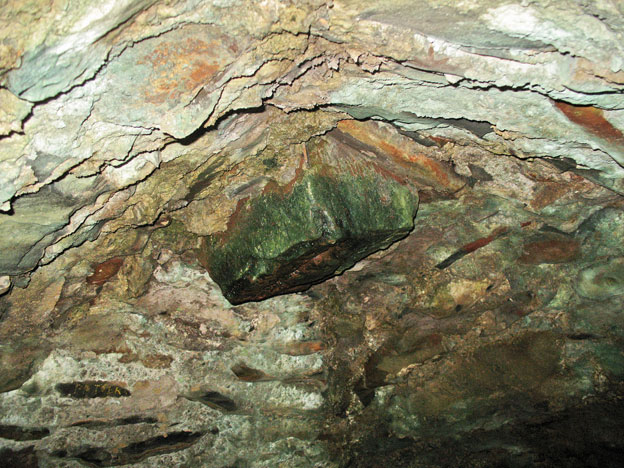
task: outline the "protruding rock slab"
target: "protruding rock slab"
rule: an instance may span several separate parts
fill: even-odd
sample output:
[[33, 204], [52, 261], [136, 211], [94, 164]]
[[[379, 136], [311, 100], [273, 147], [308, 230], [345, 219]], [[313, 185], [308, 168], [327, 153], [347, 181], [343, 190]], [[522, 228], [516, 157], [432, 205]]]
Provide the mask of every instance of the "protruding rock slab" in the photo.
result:
[[288, 185], [268, 184], [256, 199], [242, 198], [225, 231], [206, 237], [200, 258], [214, 280], [219, 284], [225, 297], [233, 304], [262, 300], [273, 296], [300, 291], [340, 273], [354, 265], [359, 260], [403, 238], [411, 231], [418, 204], [418, 195], [390, 173], [365, 163], [364, 159], [348, 154], [334, 155], [329, 147], [321, 143], [312, 147], [308, 160], [306, 151], [295, 177]]

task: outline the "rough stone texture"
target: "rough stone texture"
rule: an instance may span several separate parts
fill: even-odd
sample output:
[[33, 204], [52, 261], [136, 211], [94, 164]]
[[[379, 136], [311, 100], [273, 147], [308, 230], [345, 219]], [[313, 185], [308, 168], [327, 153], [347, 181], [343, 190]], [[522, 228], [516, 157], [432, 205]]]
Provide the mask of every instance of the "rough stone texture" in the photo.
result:
[[[139, 0], [24, 2], [9, 0], [0, 11], [0, 465], [54, 467], [108, 466], [253, 467], [621, 467], [624, 402], [624, 6], [618, 0], [502, 2], [490, 0], [362, 1]], [[339, 245], [347, 229], [328, 229], [340, 222], [366, 243], [301, 281], [291, 281], [320, 251], [300, 249], [304, 241]], [[223, 278], [242, 278], [252, 258], [272, 261], [250, 275], [256, 283], [230, 294]], [[313, 283], [306, 291], [233, 306], [220, 291], [235, 302], [297, 290]], [[267, 234], [269, 223], [282, 220], [282, 227]], [[228, 252], [219, 267], [215, 252]]]
[[282, 187], [273, 180], [267, 180], [261, 195], [251, 201], [247, 197], [240, 200], [224, 231], [213, 234], [206, 239], [201, 257], [212, 278], [219, 284], [224, 295], [231, 303], [236, 304], [252, 300], [260, 300], [280, 294], [302, 291], [350, 268], [358, 261], [374, 252], [388, 247], [411, 231], [418, 204], [418, 196], [407, 187], [408, 182], [381, 165], [361, 157], [352, 149], [343, 153], [341, 147], [328, 137], [304, 145], [300, 164], [293, 179]]

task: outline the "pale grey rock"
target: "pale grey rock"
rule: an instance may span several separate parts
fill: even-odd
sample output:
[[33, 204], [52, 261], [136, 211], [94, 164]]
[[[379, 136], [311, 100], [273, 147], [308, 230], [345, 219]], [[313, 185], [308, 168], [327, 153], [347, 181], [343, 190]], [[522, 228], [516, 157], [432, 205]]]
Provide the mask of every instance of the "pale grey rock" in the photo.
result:
[[59, 236], [58, 231], [68, 224], [71, 214], [83, 206], [91, 203], [105, 187], [97, 187], [94, 178], [88, 178], [78, 179], [72, 176], [68, 176], [61, 181], [48, 186], [36, 193], [19, 198], [13, 205], [14, 212], [10, 215], [1, 215], [0, 220], [0, 247], [4, 253], [0, 261], [0, 271], [13, 275], [24, 273], [29, 271], [36, 267], [42, 256], [44, 249], [54, 242]]
[[[467, 79], [483, 87], [495, 85], [522, 89], [528, 87], [553, 96], [557, 95], [587, 99], [582, 93], [611, 92], [610, 96], [591, 96], [609, 107], [622, 100], [617, 91], [622, 91], [622, 81], [605, 79], [611, 70], [598, 62], [587, 63], [582, 59], [557, 52], [529, 35], [511, 37], [497, 32], [492, 28], [484, 28], [477, 17], [491, 10], [520, 7], [515, 5], [500, 6], [499, 2], [467, 2], [463, 3], [430, 1], [422, 3], [417, 10], [407, 1], [377, 3], [373, 5], [359, 1], [335, 2], [329, 32], [319, 30], [319, 34], [329, 34], [333, 38], [365, 47], [368, 52], [384, 57], [391, 57], [416, 68], [453, 74]], [[489, 34], [500, 37], [507, 45], [488, 47], [470, 46], [471, 39], [465, 39], [464, 34], [476, 40], [487, 40]], [[552, 12], [577, 8], [565, 1], [556, 5], [551, 3], [547, 14], [553, 16]], [[573, 24], [558, 25], [553, 21], [549, 27], [567, 30], [570, 38], [576, 34]], [[605, 36], [605, 42], [618, 40], [622, 33], [621, 26]], [[605, 53], [601, 47], [593, 47], [592, 52]], [[371, 43], [366, 38], [376, 36], [382, 38]], [[577, 43], [589, 44], [587, 37]], [[595, 17], [587, 14], [588, 21], [595, 21]], [[612, 46], [606, 46], [606, 50], [613, 50]], [[592, 68], [599, 72], [593, 75]]]
[[[492, 7], [480, 17], [489, 29], [499, 31], [509, 36], [523, 39], [529, 37], [546, 44], [553, 45], [559, 52], [589, 59], [606, 65], [611, 71], [616, 72], [623, 70], [624, 64], [622, 60], [624, 49], [618, 39], [621, 35], [621, 30], [614, 29], [600, 19], [601, 15], [595, 11], [583, 11], [581, 5], [570, 2], [557, 2], [556, 5], [532, 5], [510, 4]], [[612, 12], [616, 18], [622, 15], [622, 8], [611, 4]]]
[[[139, 442], [166, 432], [199, 431], [203, 437], [187, 449], [171, 453], [143, 449], [146, 456], [132, 461], [131, 466], [144, 467], [185, 463], [217, 468], [225, 463], [268, 468], [281, 465], [337, 467], [329, 459], [326, 446], [315, 437], [321, 429], [319, 415], [323, 401], [324, 384], [316, 375], [323, 371], [323, 359], [319, 352], [300, 354], [288, 353], [291, 343], [313, 339], [316, 332], [298, 318], [309, 306], [309, 299], [301, 297], [294, 301], [278, 298], [250, 307], [244, 316], [227, 304], [208, 275], [186, 265], [178, 259], [172, 259], [154, 271], [154, 282], [138, 304], [115, 303], [108, 311], [88, 319], [94, 328], [82, 322], [78, 328], [85, 335], [87, 350], [102, 336], [122, 324], [126, 329], [125, 343], [142, 355], [146, 350], [145, 333], [153, 335], [155, 347], [147, 353], [170, 358], [165, 366], [151, 366], [147, 360], [127, 362], [124, 352], [95, 353], [81, 350], [81, 344], [55, 350], [44, 359], [21, 388], [0, 395], [0, 409], [12, 408], [11, 416], [0, 418], [0, 425], [10, 421], [19, 426], [48, 425], [52, 417], [60, 429], [44, 439], [35, 442], [42, 451], [40, 462], [42, 466], [58, 465], [60, 457], [52, 455], [60, 450], [80, 452], [80, 447], [98, 447], [109, 451], [109, 430], [129, 442]], [[58, 383], [108, 380], [113, 376], [132, 392], [128, 398], [64, 398], [55, 388]], [[174, 338], [159, 321], [159, 311], [168, 311], [174, 303], [179, 320], [192, 320], [198, 329], [195, 344], [182, 346], [178, 332]], [[214, 327], [221, 329], [223, 324], [230, 333], [254, 336], [249, 347], [243, 345], [221, 348]], [[252, 368], [262, 369], [269, 378], [255, 383], [238, 378], [232, 370], [242, 362]], [[199, 398], [214, 391], [229, 398], [234, 406], [224, 409]], [[51, 402], [36, 409], [32, 407], [33, 398]], [[85, 419], [85, 413], [106, 407], [107, 417], [100, 411]], [[158, 428], [165, 419], [176, 428]], [[72, 455], [62, 457], [64, 463], [73, 466]], [[133, 416], [135, 421], [122, 422], [127, 416]], [[276, 415], [275, 419], [263, 416], [270, 413]]]
[[14, 134], [2, 140], [0, 147], [0, 176], [1, 180], [0, 187], [0, 212], [7, 212], [11, 210], [11, 205], [10, 201], [18, 190], [29, 184], [36, 182], [36, 178], [31, 168], [25, 165], [21, 159], [28, 142], [24, 135]]
[[[414, 84], [411, 80], [388, 74], [381, 73], [371, 77], [352, 78], [338, 85], [336, 90], [330, 94], [329, 102], [339, 106], [358, 118], [376, 117], [396, 122], [400, 125], [416, 123], [424, 118], [461, 119], [490, 123], [500, 131], [513, 131], [519, 138], [518, 149], [524, 153], [558, 157], [568, 157], [587, 167], [600, 170], [608, 177], [624, 178], [624, 154], [620, 146], [615, 146], [601, 138], [595, 136], [570, 121], [556, 109], [551, 101], [536, 93], [490, 89], [479, 91], [477, 100], [473, 91], [463, 88], [444, 88]], [[516, 143], [515, 138], [509, 145], [513, 148]], [[558, 151], [550, 151], [558, 147]]]
[[[211, 113], [220, 95], [216, 85], [225, 72], [226, 67], [236, 58], [238, 47], [245, 47], [216, 27], [208, 25], [188, 25], [143, 41], [126, 50], [108, 66], [100, 78], [105, 87], [95, 111], [100, 119], [129, 126], [151, 128], [155, 127], [178, 138], [184, 137], [199, 127]], [[195, 99], [200, 99], [203, 105], [191, 107], [189, 112], [188, 105]]]
[[0, 296], [6, 294], [10, 289], [12, 284], [11, 282], [11, 278], [8, 276], [1, 276], [0, 279]]
[[21, 66], [8, 75], [8, 88], [14, 93], [30, 101], [40, 101], [54, 96], [93, 77], [105, 61], [110, 48], [97, 41], [127, 21], [140, 11], [153, 4], [156, 0], [108, 0], [95, 6], [87, 2], [71, 2], [65, 7], [72, 13], [68, 16], [63, 15], [64, 21], [56, 25], [56, 31], [48, 36], [44, 42], [24, 54]]
[[22, 129], [22, 122], [29, 114], [33, 104], [18, 98], [10, 92], [5, 89], [0, 89], [0, 136], [8, 135], [12, 132], [20, 132]]

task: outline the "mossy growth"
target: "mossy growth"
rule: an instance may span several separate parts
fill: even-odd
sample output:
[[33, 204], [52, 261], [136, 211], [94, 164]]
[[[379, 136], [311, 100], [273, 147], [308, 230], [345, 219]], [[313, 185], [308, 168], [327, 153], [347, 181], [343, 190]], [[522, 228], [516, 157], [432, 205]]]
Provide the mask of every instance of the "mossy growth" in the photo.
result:
[[363, 258], [406, 236], [412, 230], [418, 203], [418, 196], [396, 180], [371, 172], [359, 175], [339, 174], [321, 167], [299, 176], [299, 180], [284, 187], [273, 187], [254, 200], [243, 199], [231, 218], [226, 231], [205, 238], [202, 262], [219, 285], [225, 297], [233, 304], [260, 300], [277, 295], [304, 290], [310, 286], [342, 272]]

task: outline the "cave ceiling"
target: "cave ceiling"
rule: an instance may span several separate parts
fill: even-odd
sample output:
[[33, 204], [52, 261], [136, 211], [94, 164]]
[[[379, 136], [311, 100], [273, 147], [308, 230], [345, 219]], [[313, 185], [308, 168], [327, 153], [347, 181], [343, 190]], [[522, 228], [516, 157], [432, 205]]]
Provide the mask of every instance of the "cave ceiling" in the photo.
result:
[[624, 162], [624, 3], [617, 0], [420, 0], [262, 0], [83, 0], [27, 1], [0, 1], [0, 466], [77, 468], [85, 466], [270, 467], [617, 467], [624, 447]]

